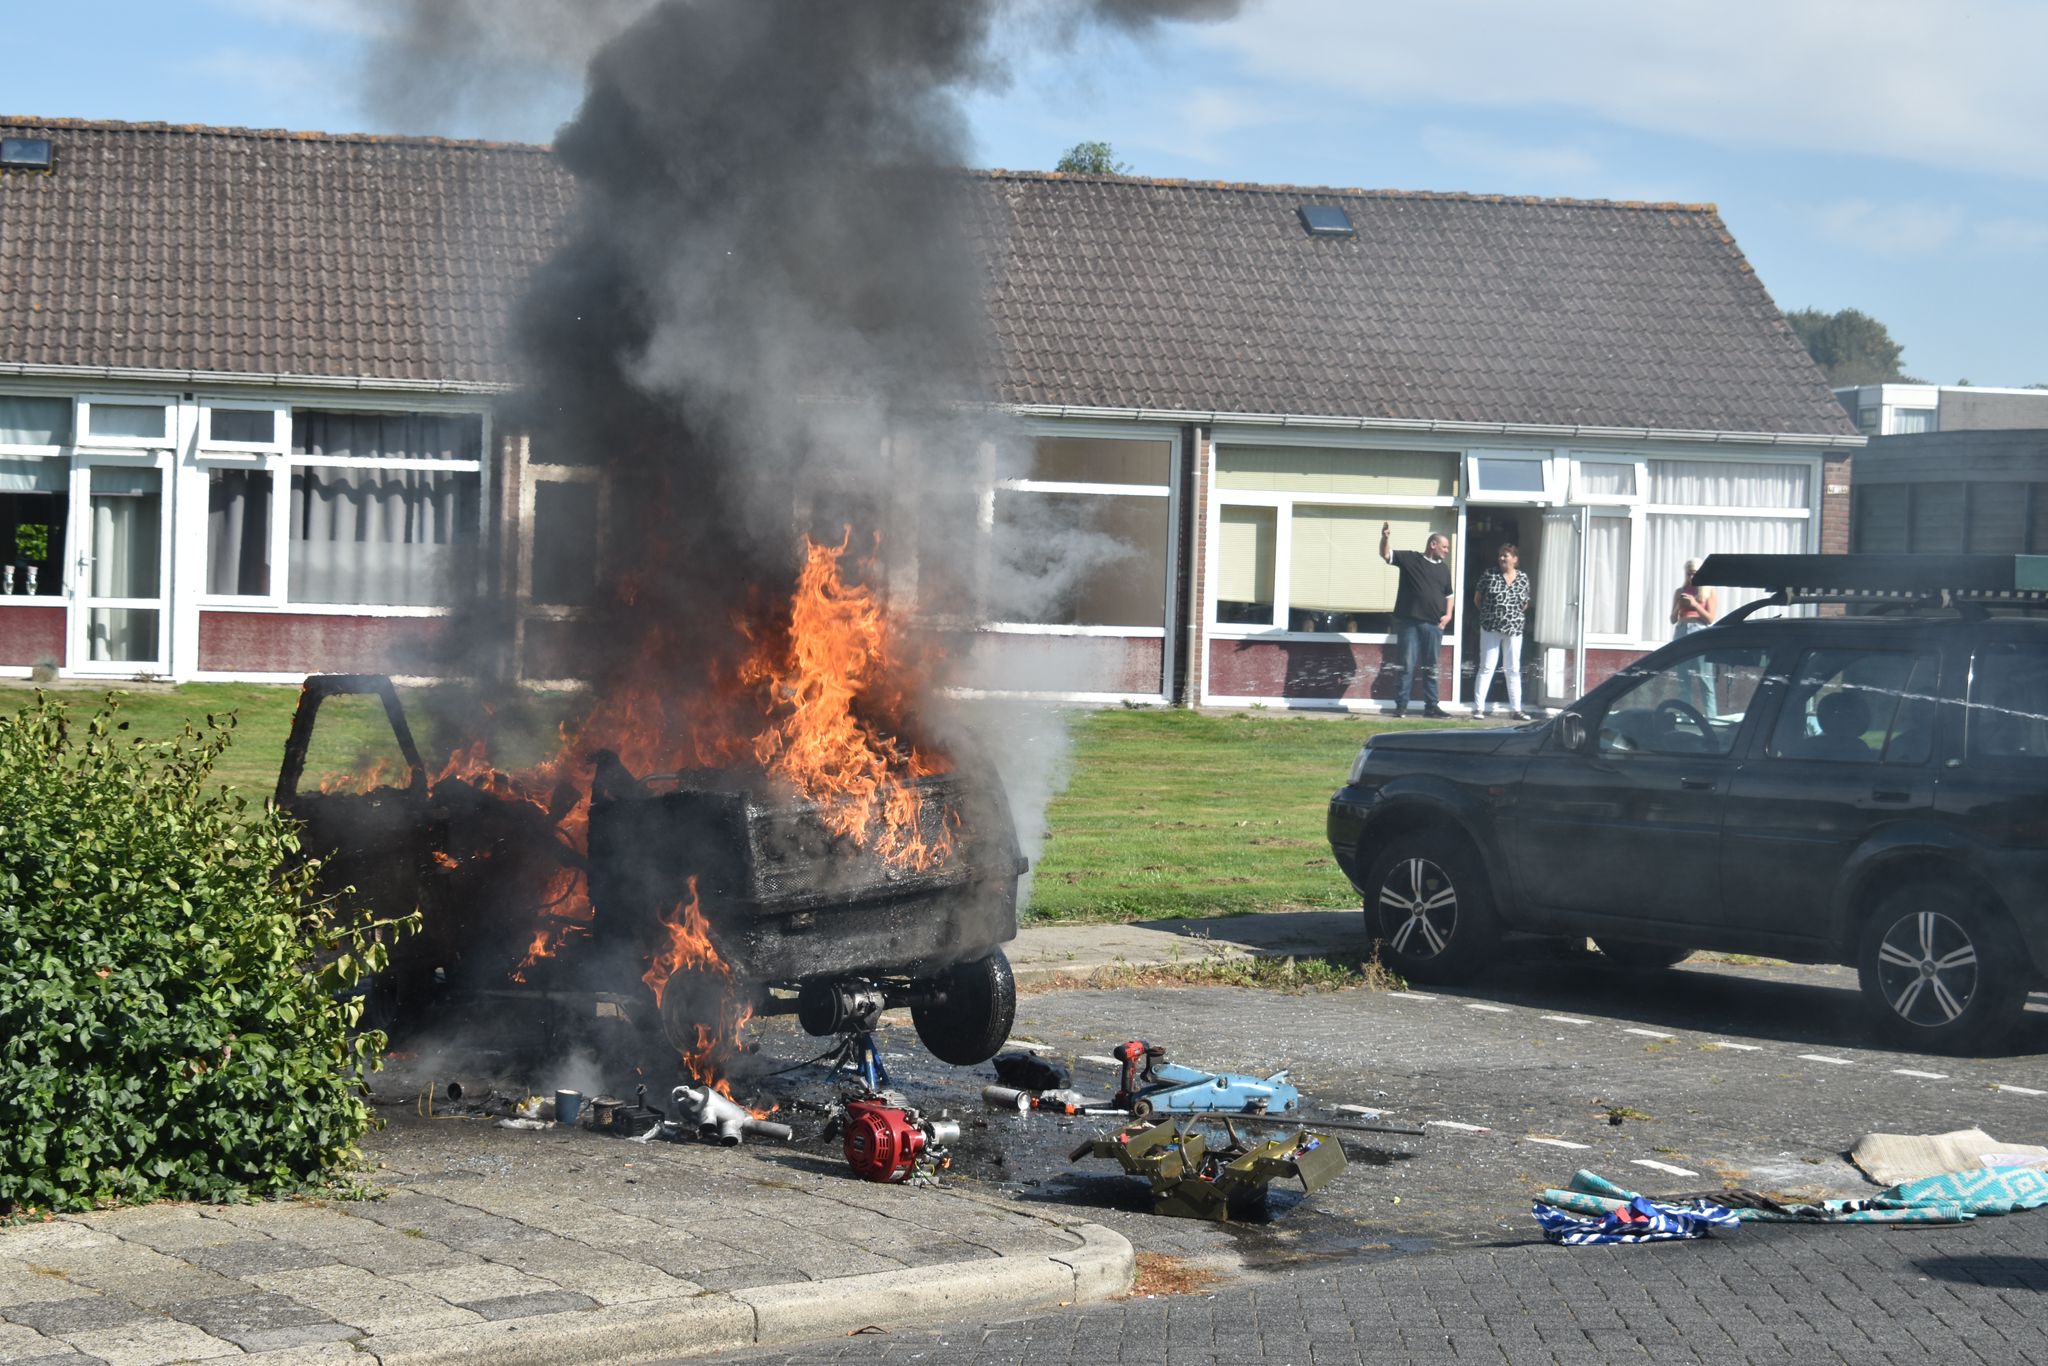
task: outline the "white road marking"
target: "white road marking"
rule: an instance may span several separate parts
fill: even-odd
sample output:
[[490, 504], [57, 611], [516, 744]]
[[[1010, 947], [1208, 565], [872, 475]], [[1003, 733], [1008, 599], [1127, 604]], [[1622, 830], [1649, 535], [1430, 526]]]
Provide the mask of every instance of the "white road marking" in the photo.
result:
[[1573, 1142], [1560, 1139], [1530, 1135], [1526, 1135], [1523, 1141], [1566, 1149], [1583, 1150], [1589, 1149], [1591, 1145]]
[[1493, 1013], [1513, 1013], [1511, 1008], [1491, 1004], [1479, 1003], [1466, 1003], [1466, 1008], [1478, 1011]]
[[1431, 1002], [1437, 1001], [1439, 998], [1433, 995], [1411, 991], [1389, 992], [1389, 999]]
[[1562, 1015], [1545, 1015], [1540, 1018], [1548, 1021], [1577, 1025], [1589, 1025], [1595, 1022], [1587, 1019]]
[[2002, 1083], [1993, 1083], [1993, 1088], [2000, 1091], [2029, 1096], [2039, 1096], [2048, 1095], [2048, 1091], [2041, 1090]]
[[1930, 1080], [1948, 1080], [1948, 1074], [1944, 1074], [1908, 1068], [1891, 1069], [1892, 1074]]
[[1856, 1065], [1854, 1060], [1819, 1054], [1810, 1053], [1797, 1055], [1799, 1059], [1821, 1063], [1844, 1066], [1851, 1066]]
[[1425, 1122], [1425, 1127], [1441, 1127], [1463, 1132], [1476, 1133], [1488, 1133], [1492, 1132], [1489, 1128], [1460, 1122], [1435, 1120]]
[[1665, 1173], [1670, 1175], [1688, 1177], [1697, 1177], [1699, 1173], [1682, 1167], [1653, 1160], [1645, 1159], [1631, 1159], [1633, 1164]]
[[1383, 1113], [1380, 1109], [1351, 1103], [1343, 1103], [1333, 1106], [1336, 1110], [1378, 1118]]
[[1112, 1058], [1100, 1055], [1079, 1055], [1076, 1061], [1107, 1067], [1119, 1067], [1123, 1065]]
[[1005, 1047], [1038, 1055], [1054, 1053], [1055, 1049], [1053, 1045], [1011, 1038], [1006, 1043]]
[[1630, 1027], [1623, 1031], [1633, 1035], [1657, 1039], [1667, 1040], [1675, 1038], [1674, 1034], [1647, 1029]]
[[1742, 1051], [1761, 1051], [1761, 1046], [1721, 1040], [1711, 1041], [1707, 1046], [1718, 1049], [1730, 1049]]

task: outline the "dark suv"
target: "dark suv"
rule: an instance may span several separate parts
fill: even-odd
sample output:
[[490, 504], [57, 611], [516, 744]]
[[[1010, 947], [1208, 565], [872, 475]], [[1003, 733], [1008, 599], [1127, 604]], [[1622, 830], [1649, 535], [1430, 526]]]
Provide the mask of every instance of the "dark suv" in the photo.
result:
[[[1417, 982], [1456, 982], [1479, 970], [1508, 932], [1594, 937], [1609, 958], [1639, 969], [1669, 967], [1695, 948], [1856, 965], [1872, 1021], [1886, 1040], [1933, 1051], [1971, 1051], [2010, 1026], [2048, 967], [2048, 616], [2028, 615], [2048, 602], [2048, 561], [2039, 557], [1713, 556], [1701, 570], [1701, 583], [1769, 589], [1770, 596], [1639, 660], [1548, 721], [1509, 729], [1390, 732], [1370, 739], [1329, 807], [1328, 834], [1338, 863], [1363, 896], [1369, 931], [1394, 969]], [[1759, 609], [1858, 601], [1848, 616], [1763, 615]]]

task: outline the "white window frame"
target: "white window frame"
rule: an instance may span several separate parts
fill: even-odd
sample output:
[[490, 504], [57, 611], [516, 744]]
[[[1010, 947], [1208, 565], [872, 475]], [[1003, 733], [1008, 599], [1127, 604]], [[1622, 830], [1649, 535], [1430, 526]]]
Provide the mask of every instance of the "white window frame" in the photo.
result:
[[[175, 450], [180, 444], [180, 402], [175, 394], [129, 394], [96, 393], [77, 395], [74, 400], [73, 445], [76, 450], [108, 453]], [[90, 423], [91, 409], [96, 405], [111, 407], [160, 407], [164, 414], [164, 430], [162, 435], [151, 437], [133, 437], [93, 434]]]
[[[200, 404], [198, 445], [202, 458], [214, 453], [247, 452], [284, 454], [289, 449], [292, 407], [291, 403], [265, 400], [254, 401], [225, 398], [209, 398]], [[243, 411], [267, 410], [272, 414], [273, 434], [268, 442], [240, 442], [214, 439], [211, 427], [212, 413], [216, 408]]]
[[518, 547], [516, 570], [517, 596], [521, 611], [531, 617], [546, 619], [578, 619], [589, 616], [592, 607], [566, 604], [539, 604], [532, 600], [532, 581], [535, 537], [538, 533], [536, 514], [538, 484], [592, 484], [597, 486], [595, 538], [596, 564], [601, 587], [611, 526], [611, 482], [599, 466], [538, 463], [528, 459], [521, 484], [518, 515], [519, 525], [527, 530]]
[[[980, 519], [984, 529], [993, 529], [994, 496], [997, 491], [1088, 496], [1157, 498], [1166, 500], [1166, 551], [1163, 577], [1158, 586], [1159, 626], [1088, 625], [991, 620], [977, 624], [978, 630], [998, 634], [1155, 639], [1167, 639], [1173, 609], [1171, 589], [1175, 581], [1178, 551], [1174, 514], [1182, 441], [1178, 429], [1153, 429], [1097, 424], [1032, 424], [1026, 426], [1027, 437], [1114, 440], [1162, 444], [1166, 447], [1167, 481], [1163, 484], [1134, 484], [1085, 481], [1054, 481], [1025, 478], [993, 480], [981, 498]], [[1165, 677], [1171, 678], [1171, 659], [1166, 660]]]
[[[321, 398], [293, 403], [281, 434], [283, 479], [273, 483], [273, 500], [280, 512], [279, 539], [273, 558], [273, 586], [279, 599], [273, 610], [254, 598], [219, 598], [214, 609], [241, 607], [303, 615], [374, 617], [433, 617], [450, 615], [452, 607], [438, 605], [365, 604], [291, 602], [290, 597], [289, 515], [292, 473], [298, 469], [335, 467], [479, 473], [477, 591], [487, 589], [490, 566], [487, 552], [492, 489], [490, 456], [495, 438], [492, 411], [483, 406], [392, 400], [347, 402]], [[376, 414], [416, 413], [458, 417], [477, 417], [481, 424], [479, 460], [439, 460], [301, 456], [290, 452], [290, 419], [301, 411]]]
[[[1561, 478], [1551, 452], [1525, 449], [1506, 449], [1470, 448], [1464, 454], [1461, 489], [1465, 502], [1488, 506], [1519, 505], [1551, 505], [1561, 501], [1560, 490]], [[1537, 490], [1498, 490], [1485, 487], [1480, 478], [1481, 461], [1505, 461], [1520, 465], [1539, 466], [1541, 474], [1541, 488]]]
[[[210, 397], [200, 404], [197, 447], [193, 462], [200, 486], [192, 513], [202, 528], [206, 523], [205, 497], [213, 470], [258, 470], [270, 474], [271, 486], [269, 515], [270, 591], [261, 595], [217, 594], [205, 591], [203, 577], [193, 596], [198, 607], [211, 611], [227, 608], [282, 608], [288, 601], [286, 586], [289, 571], [284, 541], [288, 533], [290, 499], [288, 455], [293, 405], [289, 402]], [[274, 417], [273, 437], [269, 443], [218, 442], [211, 439], [211, 411], [216, 407], [244, 410], [270, 409]]]

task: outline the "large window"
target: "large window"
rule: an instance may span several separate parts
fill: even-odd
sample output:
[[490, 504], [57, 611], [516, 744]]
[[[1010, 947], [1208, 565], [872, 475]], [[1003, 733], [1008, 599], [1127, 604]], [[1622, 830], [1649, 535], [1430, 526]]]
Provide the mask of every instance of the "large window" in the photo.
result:
[[412, 606], [445, 605], [455, 600], [472, 565], [478, 534], [482, 456], [482, 419], [468, 414], [322, 412], [301, 410], [292, 414], [287, 554], [287, 598], [294, 603]]
[[0, 595], [50, 598], [62, 596], [65, 537], [69, 505], [68, 490], [70, 461], [60, 457], [0, 457]]
[[1460, 457], [1447, 453], [1225, 444], [1217, 450], [1213, 559], [1214, 623], [1218, 629], [1281, 630], [1302, 633], [1383, 633], [1389, 630], [1398, 576], [1379, 556], [1380, 530], [1389, 525], [1395, 548], [1420, 550], [1432, 534], [1455, 532]]
[[[1685, 562], [1718, 553], [1804, 553], [1811, 545], [1816, 467], [1811, 463], [1661, 459], [1627, 460], [1613, 456], [1588, 454], [1575, 459], [1571, 485], [1573, 501], [1594, 504], [1588, 530], [1587, 632], [1615, 642], [1668, 640], [1672, 594], [1683, 580]], [[1719, 610], [1724, 614], [1759, 595], [1748, 591], [1720, 589]]]
[[1017, 572], [986, 584], [989, 613], [1003, 624], [1164, 633], [1167, 608], [1173, 442], [1168, 440], [1045, 435], [1036, 441], [1028, 478], [1000, 481], [994, 493], [991, 515], [1007, 564]]

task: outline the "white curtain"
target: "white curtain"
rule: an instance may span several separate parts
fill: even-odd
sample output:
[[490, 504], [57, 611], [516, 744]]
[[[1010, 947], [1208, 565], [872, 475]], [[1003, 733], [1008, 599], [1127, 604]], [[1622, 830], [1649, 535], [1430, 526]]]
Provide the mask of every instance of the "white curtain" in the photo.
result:
[[1569, 648], [1577, 644], [1577, 605], [1573, 597], [1578, 558], [1577, 536], [1574, 515], [1568, 512], [1549, 512], [1543, 516], [1539, 563], [1543, 571], [1536, 576], [1537, 601], [1534, 634], [1538, 645]]
[[[1794, 554], [1806, 552], [1807, 523], [1804, 519], [1649, 513], [1645, 526], [1644, 586], [1640, 598], [1639, 638], [1651, 642], [1670, 639], [1674, 629], [1668, 618], [1673, 596], [1684, 580], [1684, 563], [1717, 553]], [[1720, 617], [1764, 594], [1751, 590], [1722, 588], [1716, 589]]]
[[479, 477], [476, 473], [343, 467], [303, 467], [292, 471], [289, 596], [295, 602], [367, 605], [445, 605], [452, 601], [461, 549], [475, 540]]
[[[159, 591], [161, 512], [160, 477], [157, 472], [99, 468], [92, 471], [89, 593], [94, 598], [155, 598]], [[153, 608], [92, 608], [87, 616], [88, 655], [98, 661], [149, 662], [157, 660], [159, 609]]]
[[1627, 635], [1629, 627], [1628, 620], [1631, 556], [1631, 525], [1627, 516], [1603, 516], [1595, 514], [1588, 520], [1588, 581], [1585, 587], [1587, 630], [1589, 634]]
[[1732, 512], [1748, 509], [1809, 510], [1809, 467], [1800, 465], [1696, 461], [1653, 460], [1649, 463], [1650, 486], [1647, 501], [1653, 505], [1724, 508]]

